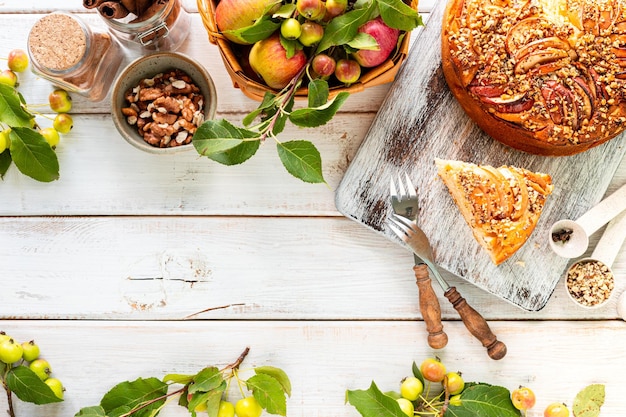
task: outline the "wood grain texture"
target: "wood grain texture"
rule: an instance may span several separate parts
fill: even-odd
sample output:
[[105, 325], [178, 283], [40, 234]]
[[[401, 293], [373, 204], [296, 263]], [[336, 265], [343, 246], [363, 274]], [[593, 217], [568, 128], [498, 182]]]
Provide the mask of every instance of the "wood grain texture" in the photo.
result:
[[[287, 319], [310, 320], [421, 320], [417, 288], [413, 271], [413, 258], [404, 248], [360, 225], [343, 217], [146, 216], [59, 216], [37, 217], [0, 217], [0, 283], [0, 319], [182, 320], [191, 315], [193, 319], [224, 320]], [[616, 297], [607, 306], [591, 311], [578, 308], [568, 299], [562, 278], [547, 306], [539, 312], [527, 312], [445, 271], [444, 276], [490, 324], [492, 320], [616, 319]], [[459, 315], [436, 286], [443, 319], [460, 320]], [[613, 266], [617, 277], [626, 272], [626, 252], [622, 251]], [[626, 280], [616, 279], [616, 295], [626, 290]], [[426, 345], [424, 323], [418, 327]], [[443, 325], [450, 338], [459, 336]]]
[[[562, 401], [570, 405], [577, 392], [588, 384], [599, 383], [606, 385], [606, 401], [602, 407], [602, 417], [623, 416], [623, 373], [616, 370], [626, 369], [626, 357], [620, 349], [606, 349], [607, 346], [620, 346], [625, 342], [626, 324], [622, 322], [498, 322], [492, 327], [509, 345], [508, 356], [502, 361], [487, 360], [484, 348], [474, 339], [467, 341], [459, 337], [451, 339], [445, 350], [435, 351], [422, 344], [422, 335], [416, 332], [423, 323], [409, 322], [303, 322], [297, 321], [165, 322], [149, 323], [136, 321], [120, 322], [66, 321], [0, 321], [0, 328], [20, 340], [35, 338], [52, 367], [54, 375], [66, 383], [65, 402], [39, 407], [17, 401], [17, 416], [73, 416], [80, 408], [97, 404], [104, 394], [117, 383], [142, 377], [162, 377], [168, 373], [192, 374], [209, 365], [221, 367], [231, 362], [248, 346], [251, 351], [241, 369], [267, 365], [280, 367], [290, 376], [293, 394], [288, 401], [288, 415], [292, 417], [355, 417], [359, 415], [353, 407], [345, 403], [345, 389], [366, 389], [373, 379], [383, 391], [398, 390], [400, 380], [411, 374], [411, 364], [437, 354], [450, 370], [461, 371], [466, 381], [483, 381], [513, 389], [521, 385], [531, 386], [537, 396], [536, 406], [527, 413], [528, 417], [539, 417], [550, 402]], [[190, 415], [173, 401], [160, 415], [166, 417]], [[450, 323], [451, 334], [460, 334], [464, 329], [461, 323]], [[6, 400], [4, 394], [0, 398], [0, 409], [6, 409]], [[529, 334], [535, 342], [529, 355]], [[232, 398], [238, 394], [233, 383]], [[249, 378], [249, 370], [241, 374]]]
[[[440, 2], [430, 15], [427, 27], [416, 39], [408, 56], [337, 191], [336, 200], [337, 208], [345, 215], [392, 238], [393, 234], [385, 229], [384, 222], [390, 210], [389, 193], [390, 180], [403, 172], [409, 173], [418, 189], [421, 210], [417, 221], [429, 237], [439, 266], [527, 310], [540, 310], [545, 306], [569, 260], [552, 254], [548, 242], [550, 225], [562, 218], [575, 219], [601, 199], [626, 151], [624, 137], [620, 136], [606, 144], [581, 154], [565, 158], [540, 157], [520, 152], [504, 146], [485, 135], [464, 113], [447, 87], [441, 70], [440, 29], [445, 2]], [[553, 178], [554, 188], [534, 233], [523, 247], [506, 262], [496, 267], [474, 239], [469, 228], [436, 173], [434, 158], [459, 160], [496, 166], [508, 164], [550, 174]]]

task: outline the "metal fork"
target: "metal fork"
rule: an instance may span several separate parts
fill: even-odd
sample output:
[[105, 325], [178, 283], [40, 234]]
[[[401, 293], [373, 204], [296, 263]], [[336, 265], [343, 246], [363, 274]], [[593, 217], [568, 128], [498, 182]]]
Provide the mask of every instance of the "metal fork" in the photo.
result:
[[[418, 288], [420, 310], [428, 332], [428, 343], [432, 348], [437, 349], [444, 348], [448, 341], [448, 336], [444, 331], [441, 316], [441, 310], [439, 301], [433, 289], [428, 269], [433, 269], [433, 266], [427, 264], [414, 253], [415, 264], [413, 268], [415, 275]], [[405, 173], [404, 184], [402, 178], [399, 178], [397, 189], [393, 180], [391, 180], [390, 188], [391, 200], [394, 212], [398, 215], [403, 216], [412, 221], [416, 221], [418, 210], [418, 200], [416, 191], [407, 175]]]
[[[444, 291], [444, 296], [449, 300], [460, 315], [466, 328], [487, 348], [488, 354], [492, 359], [500, 359], [506, 355], [506, 345], [497, 339], [482, 316], [468, 304], [466, 300], [459, 294], [455, 287], [451, 287], [440, 274], [435, 265], [432, 250], [427, 237], [415, 222], [417, 216], [416, 212], [412, 218], [395, 213], [390, 216], [386, 226], [413, 249], [416, 262], [423, 261], [433, 273]], [[400, 212], [401, 207], [398, 202], [394, 202], [398, 195], [409, 195], [409, 200], [415, 199], [415, 212], [417, 207], [417, 198], [415, 189], [409, 178], [405, 174], [406, 188], [411, 191], [399, 193], [393, 187], [392, 192], [392, 206]], [[419, 275], [415, 266], [416, 277]]]

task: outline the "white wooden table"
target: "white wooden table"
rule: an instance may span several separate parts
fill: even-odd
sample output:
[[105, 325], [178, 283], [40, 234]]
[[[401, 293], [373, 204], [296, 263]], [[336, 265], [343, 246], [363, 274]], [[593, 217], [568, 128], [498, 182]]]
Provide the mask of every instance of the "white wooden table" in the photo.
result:
[[[248, 345], [251, 349], [246, 364], [281, 366], [293, 380], [293, 394], [288, 404], [289, 417], [358, 416], [354, 408], [344, 403], [344, 390], [366, 388], [373, 379], [385, 390], [396, 389], [400, 379], [410, 373], [411, 363], [436, 354], [453, 370], [461, 370], [466, 380], [487, 382], [512, 389], [527, 384], [538, 394], [537, 406], [529, 415], [538, 417], [549, 402], [571, 402], [578, 391], [590, 383], [605, 383], [607, 394], [602, 416], [623, 416], [624, 370], [626, 366], [626, 325], [616, 314], [616, 299], [606, 307], [590, 313], [571, 304], [560, 281], [547, 306], [539, 312], [528, 313], [454, 277], [448, 279], [487, 320], [497, 336], [508, 345], [508, 354], [502, 361], [489, 360], [483, 347], [468, 333], [452, 308], [439, 293], [450, 343], [440, 352], [429, 349], [419, 311], [410, 253], [386, 239], [341, 216], [334, 207], [334, 192], [389, 88], [381, 85], [350, 97], [340, 113], [329, 124], [318, 129], [288, 128], [281, 137], [313, 140], [322, 153], [324, 174], [330, 186], [304, 184], [285, 173], [270, 142], [242, 166], [224, 167], [189, 152], [166, 157], [142, 153], [124, 142], [115, 130], [109, 114], [108, 99], [94, 104], [74, 95], [74, 130], [57, 146], [62, 179], [52, 183], [37, 183], [11, 168], [0, 185], [0, 328], [22, 340], [35, 339], [67, 387], [65, 402], [40, 408], [16, 401], [18, 416], [70, 416], [83, 407], [97, 404], [104, 393], [117, 382], [170, 373], [194, 373], [207, 364], [228, 364]], [[193, 0], [185, 4], [192, 14], [193, 30], [181, 50], [209, 68], [218, 89], [218, 115], [237, 123], [258, 104], [232, 87], [215, 46], [209, 43]], [[82, 9], [81, 1], [4, 0], [0, 5], [0, 57], [14, 48], [25, 48], [28, 30], [40, 15], [57, 9], [81, 13], [91, 25], [102, 24], [96, 15]], [[23, 75], [21, 90], [29, 103], [46, 103], [52, 85], [28, 73]], [[615, 262], [618, 296], [626, 287], [626, 248]], [[608, 192], [626, 182], [626, 160], [619, 169]], [[167, 417], [189, 415], [181, 408], [172, 405], [161, 414]], [[420, 4], [425, 17], [434, 0]], [[7, 408], [5, 396], [0, 395], [0, 408]]]

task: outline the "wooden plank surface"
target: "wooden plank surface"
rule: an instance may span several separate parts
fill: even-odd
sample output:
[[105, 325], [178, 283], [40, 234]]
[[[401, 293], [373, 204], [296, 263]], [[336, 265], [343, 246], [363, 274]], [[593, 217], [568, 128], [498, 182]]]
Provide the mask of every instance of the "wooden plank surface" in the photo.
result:
[[[153, 323], [130, 321], [126, 322], [48, 321], [0, 322], [0, 328], [21, 340], [36, 338], [55, 375], [66, 383], [65, 402], [40, 407], [17, 402], [17, 416], [73, 416], [80, 408], [97, 404], [107, 390], [119, 382], [144, 377], [162, 377], [168, 373], [196, 373], [206, 365], [224, 366], [232, 361], [249, 345], [250, 353], [242, 368], [270, 365], [284, 369], [292, 380], [292, 396], [288, 401], [288, 416], [293, 417], [358, 417], [357, 411], [345, 402], [345, 389], [366, 389], [373, 379], [384, 391], [398, 389], [399, 380], [411, 373], [411, 363], [437, 354], [450, 370], [461, 371], [467, 381], [489, 382], [512, 390], [521, 385], [531, 386], [537, 395], [537, 404], [526, 416], [539, 417], [550, 402], [565, 402], [570, 406], [577, 392], [588, 384], [599, 383], [606, 385], [606, 401], [602, 407], [602, 417], [623, 416], [623, 374], [618, 370], [626, 368], [626, 358], [621, 349], [606, 349], [624, 341], [626, 324], [622, 322], [500, 322], [492, 324], [494, 329], [509, 345], [509, 354], [503, 361], [486, 360], [485, 350], [478, 342], [452, 338], [445, 350], [436, 352], [422, 344], [422, 338], [413, 331], [421, 322], [345, 322], [254, 321], [165, 322]], [[189, 416], [188, 412], [176, 406], [174, 401], [159, 414], [164, 417]], [[0, 409], [6, 409], [6, 400], [3, 394], [0, 398]], [[535, 341], [529, 356], [529, 333]], [[463, 325], [453, 322], [454, 333]]]
[[[601, 199], [626, 151], [623, 135], [604, 145], [574, 156], [557, 158], [535, 156], [511, 149], [489, 138], [467, 117], [450, 92], [443, 77], [439, 47], [441, 24], [445, 2], [440, 2], [430, 15], [426, 29], [417, 37], [407, 58], [338, 189], [336, 197], [337, 208], [345, 215], [394, 239], [393, 232], [385, 228], [384, 222], [390, 211], [389, 181], [405, 171], [412, 178], [419, 192], [420, 208], [418, 223], [429, 237], [439, 266], [527, 310], [540, 310], [545, 306], [568, 263], [567, 259], [556, 256], [549, 247], [549, 232], [552, 224], [559, 219], [576, 219]], [[548, 199], [536, 229], [524, 246], [505, 263], [495, 266], [474, 238], [442, 181], [438, 180], [434, 158], [458, 160], [496, 166], [512, 165], [550, 174], [553, 178], [554, 192]]]

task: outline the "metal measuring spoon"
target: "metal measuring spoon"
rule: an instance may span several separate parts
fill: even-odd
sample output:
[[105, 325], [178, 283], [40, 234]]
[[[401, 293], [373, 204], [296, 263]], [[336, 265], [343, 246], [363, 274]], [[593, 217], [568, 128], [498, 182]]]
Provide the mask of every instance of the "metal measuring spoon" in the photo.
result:
[[[584, 258], [571, 265], [567, 272], [565, 281], [566, 289], [571, 298], [580, 306], [594, 308], [604, 305], [610, 298], [614, 292], [614, 285], [615, 277], [611, 269], [612, 265], [618, 254], [626, 237], [626, 211], [624, 211], [613, 219], [609, 223], [592, 254], [590, 258]], [[579, 302], [573, 292], [579, 293], [581, 290], [570, 291], [570, 275], [573, 279], [577, 274], [583, 275], [583, 279], [575, 282], [575, 285], [583, 286], [588, 285], [587, 289], [592, 288], [589, 292], [591, 294], [603, 293], [603, 297], [596, 304], [590, 305]], [[598, 289], [603, 284], [607, 285], [608, 289], [602, 291]]]
[[584, 254], [588, 247], [589, 243], [589, 237], [591, 235], [626, 209], [626, 184], [612, 194], [603, 200], [576, 220], [561, 220], [554, 223], [550, 230], [549, 242], [552, 249], [557, 255], [568, 258], [575, 258]]

